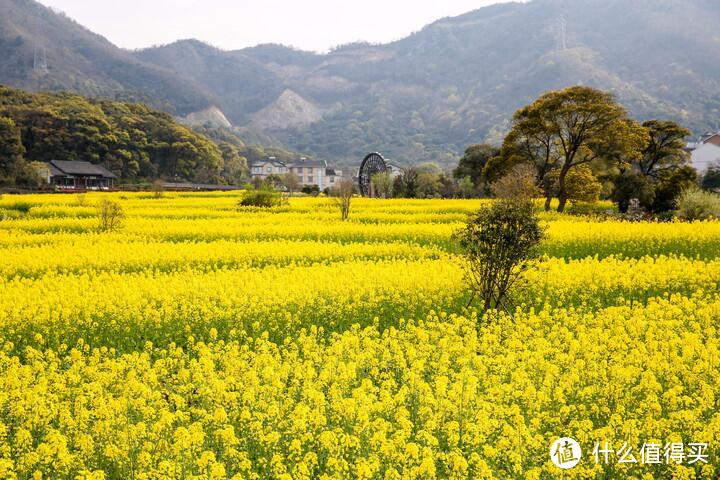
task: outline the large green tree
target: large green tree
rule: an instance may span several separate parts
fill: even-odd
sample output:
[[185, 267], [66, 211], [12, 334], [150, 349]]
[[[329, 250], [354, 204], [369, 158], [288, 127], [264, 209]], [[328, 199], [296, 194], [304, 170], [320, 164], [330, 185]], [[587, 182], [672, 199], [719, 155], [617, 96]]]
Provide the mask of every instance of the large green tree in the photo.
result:
[[631, 162], [619, 164], [619, 174], [615, 176], [612, 198], [617, 202], [621, 212], [626, 212], [630, 201], [634, 198], [639, 200], [642, 206], [654, 213], [661, 213], [675, 209], [677, 198], [684, 189], [694, 185], [697, 180], [697, 176], [689, 161], [689, 156], [685, 150], [685, 139], [691, 132], [673, 121], [659, 120], [650, 120], [643, 124], [648, 140], [640, 155]]
[[15, 185], [18, 178], [27, 167], [26, 163], [23, 157], [25, 150], [21, 142], [19, 130], [12, 119], [0, 116], [0, 186], [11, 186]]
[[[626, 110], [616, 102], [611, 94], [584, 86], [576, 86], [560, 91], [552, 91], [543, 95], [532, 104], [520, 110], [515, 114], [511, 131], [504, 143], [500, 159], [493, 164], [494, 169], [500, 171], [509, 166], [523, 162], [534, 163], [538, 170], [539, 183], [546, 188], [547, 204], [553, 195], [559, 199], [558, 211], [563, 212], [570, 197], [567, 182], [569, 173], [582, 165], [609, 164], [616, 162], [629, 162], [639, 157], [647, 142], [647, 133], [640, 125], [628, 118]], [[548, 189], [548, 175], [556, 169], [557, 189]]]

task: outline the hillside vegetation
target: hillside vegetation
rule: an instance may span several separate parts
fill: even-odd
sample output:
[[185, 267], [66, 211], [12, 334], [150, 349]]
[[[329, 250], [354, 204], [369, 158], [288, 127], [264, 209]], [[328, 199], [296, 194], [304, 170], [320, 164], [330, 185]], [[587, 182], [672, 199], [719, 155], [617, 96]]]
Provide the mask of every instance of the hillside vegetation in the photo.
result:
[[240, 182], [247, 169], [246, 159], [239, 154], [238, 148], [226, 139], [218, 139], [214, 142], [175, 121], [171, 116], [140, 104], [106, 101], [96, 101], [72, 94], [36, 94], [0, 87], [0, 119], [9, 119], [15, 130], [13, 137], [20, 136], [25, 161], [82, 160], [103, 164], [122, 178], [128, 180], [159, 177], [176, 180], [228, 183]]

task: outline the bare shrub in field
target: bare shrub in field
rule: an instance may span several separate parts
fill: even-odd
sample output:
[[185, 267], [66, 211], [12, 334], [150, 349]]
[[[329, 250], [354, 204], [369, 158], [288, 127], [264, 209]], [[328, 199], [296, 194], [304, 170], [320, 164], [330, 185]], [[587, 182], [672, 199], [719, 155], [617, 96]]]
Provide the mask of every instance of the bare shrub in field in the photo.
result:
[[332, 197], [335, 205], [339, 208], [342, 221], [346, 221], [349, 217], [352, 198], [355, 192], [355, 183], [349, 178], [343, 178], [330, 191]]
[[121, 205], [115, 201], [107, 199], [103, 199], [97, 206], [98, 216], [98, 232], [111, 232], [120, 230], [123, 226], [125, 215]]
[[491, 186], [491, 190], [496, 198], [512, 200], [531, 200], [542, 195], [542, 191], [537, 184], [537, 172], [534, 166], [526, 163], [515, 166], [509, 173], [495, 182]]

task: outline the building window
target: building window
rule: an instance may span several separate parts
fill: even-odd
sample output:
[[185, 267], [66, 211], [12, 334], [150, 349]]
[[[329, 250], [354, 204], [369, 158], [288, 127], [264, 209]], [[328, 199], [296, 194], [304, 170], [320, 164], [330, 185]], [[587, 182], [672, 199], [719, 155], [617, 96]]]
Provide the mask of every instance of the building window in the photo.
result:
[[266, 171], [268, 172], [266, 173], [272, 173], [272, 167], [267, 167]]
[[329, 181], [330, 183], [334, 183], [335, 181], [335, 177], [329, 177]]
[[303, 173], [303, 167], [297, 167], [297, 173]]
[[312, 176], [308, 176], [307, 179], [307, 183], [311, 183], [313, 182], [313, 178]]
[[313, 174], [314, 172], [313, 173], [313, 168], [308, 168], [308, 172], [309, 174]]

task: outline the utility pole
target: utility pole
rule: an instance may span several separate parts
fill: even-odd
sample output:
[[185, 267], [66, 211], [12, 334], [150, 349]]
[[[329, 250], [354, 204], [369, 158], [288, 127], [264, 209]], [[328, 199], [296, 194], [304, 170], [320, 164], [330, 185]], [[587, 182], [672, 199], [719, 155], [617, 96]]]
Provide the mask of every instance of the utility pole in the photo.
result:
[[34, 56], [33, 69], [36, 73], [45, 74], [49, 71], [47, 60], [47, 54], [45, 46], [41, 42], [39, 17], [35, 17], [34, 42]]
[[557, 31], [557, 51], [567, 51], [567, 24], [565, 16], [561, 15], [558, 19]]

